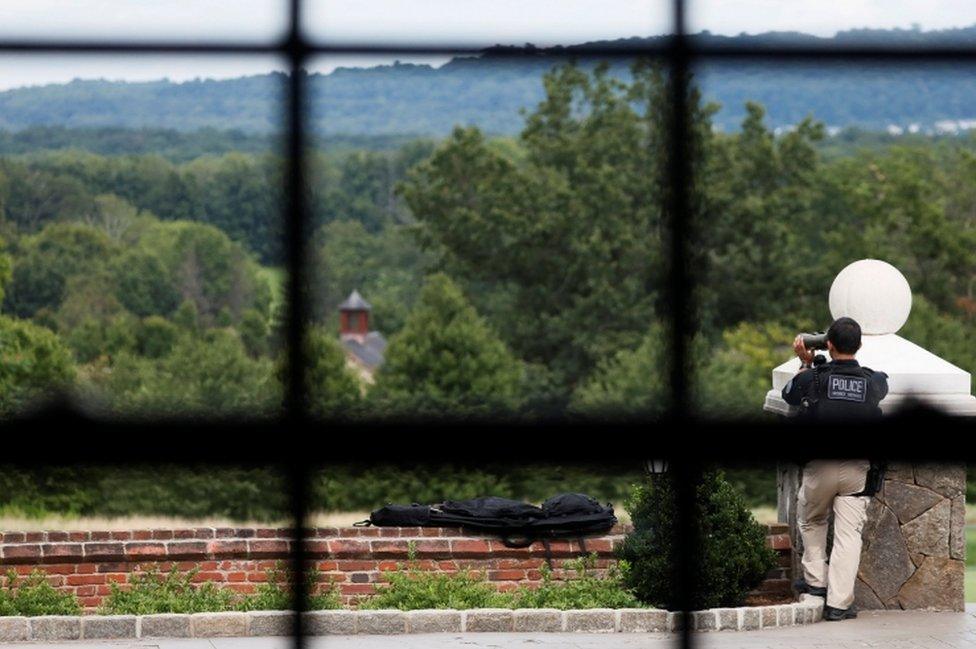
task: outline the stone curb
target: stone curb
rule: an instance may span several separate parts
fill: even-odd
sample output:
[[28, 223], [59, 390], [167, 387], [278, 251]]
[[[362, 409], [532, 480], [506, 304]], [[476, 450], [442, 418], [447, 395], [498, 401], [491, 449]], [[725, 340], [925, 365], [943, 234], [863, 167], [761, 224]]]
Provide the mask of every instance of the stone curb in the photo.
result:
[[822, 620], [824, 599], [807, 594], [803, 594], [799, 602], [788, 604], [767, 606], [709, 609], [692, 613], [692, 630], [701, 632], [731, 630], [740, 631], [751, 631], [769, 628], [785, 627], [815, 623]]
[[[302, 621], [305, 633], [312, 636], [370, 634], [516, 632], [654, 633], [673, 633], [681, 630], [684, 615], [659, 609], [473, 609], [469, 610], [434, 609], [409, 611], [389, 610], [329, 610], [304, 613]], [[289, 636], [294, 628], [294, 615], [286, 610], [218, 613], [100, 616], [0, 617], [0, 641], [52, 641], [94, 639], [246, 637]], [[691, 613], [691, 624], [694, 631], [754, 630], [814, 623], [821, 620], [824, 600], [804, 594], [799, 602], [775, 606], [710, 609]]]

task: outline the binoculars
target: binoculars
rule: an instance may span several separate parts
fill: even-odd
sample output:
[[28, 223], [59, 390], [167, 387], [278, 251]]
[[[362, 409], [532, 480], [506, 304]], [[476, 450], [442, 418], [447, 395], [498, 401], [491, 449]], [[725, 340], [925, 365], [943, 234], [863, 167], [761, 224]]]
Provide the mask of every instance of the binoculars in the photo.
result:
[[804, 347], [808, 350], [827, 350], [827, 332], [817, 332], [815, 333], [804, 333], [800, 334]]

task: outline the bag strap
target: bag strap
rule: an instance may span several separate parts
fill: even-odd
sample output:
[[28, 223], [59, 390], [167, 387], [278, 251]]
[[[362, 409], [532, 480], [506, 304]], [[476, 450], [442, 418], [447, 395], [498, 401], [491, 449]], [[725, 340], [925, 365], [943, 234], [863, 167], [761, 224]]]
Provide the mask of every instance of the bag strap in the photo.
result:
[[549, 539], [544, 538], [541, 539], [545, 549], [545, 561], [550, 569], [554, 569], [552, 551]]

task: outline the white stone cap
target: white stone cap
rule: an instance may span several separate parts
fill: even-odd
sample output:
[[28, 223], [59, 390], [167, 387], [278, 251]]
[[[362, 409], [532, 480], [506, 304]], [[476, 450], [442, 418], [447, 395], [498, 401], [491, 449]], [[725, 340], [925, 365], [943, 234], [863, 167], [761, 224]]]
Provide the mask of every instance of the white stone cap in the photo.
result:
[[[835, 319], [844, 316], [853, 317], [862, 327], [862, 346], [855, 357], [861, 365], [888, 374], [889, 393], [880, 403], [883, 412], [889, 413], [905, 402], [922, 402], [947, 414], [976, 416], [976, 398], [971, 393], [971, 374], [895, 333], [907, 320], [911, 306], [911, 291], [905, 278], [897, 269], [883, 261], [869, 259], [854, 262], [843, 269], [832, 284], [829, 299], [831, 313]], [[767, 394], [763, 410], [786, 415], [796, 411], [781, 398], [782, 389], [800, 368], [800, 360], [794, 357], [772, 370], [772, 388]]]

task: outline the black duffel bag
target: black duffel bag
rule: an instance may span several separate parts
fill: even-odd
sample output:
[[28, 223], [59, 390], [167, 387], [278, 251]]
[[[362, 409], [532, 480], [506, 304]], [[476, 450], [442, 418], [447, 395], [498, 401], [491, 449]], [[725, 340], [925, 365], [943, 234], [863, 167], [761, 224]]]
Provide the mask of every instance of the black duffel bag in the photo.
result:
[[560, 538], [581, 538], [586, 535], [606, 533], [617, 523], [612, 506], [603, 505], [585, 494], [563, 493], [546, 500], [540, 507], [519, 501], [492, 496], [458, 501], [448, 501], [434, 505], [389, 505], [372, 512], [370, 519], [360, 525], [391, 526], [458, 527], [497, 534], [509, 547], [525, 547], [537, 540]]

